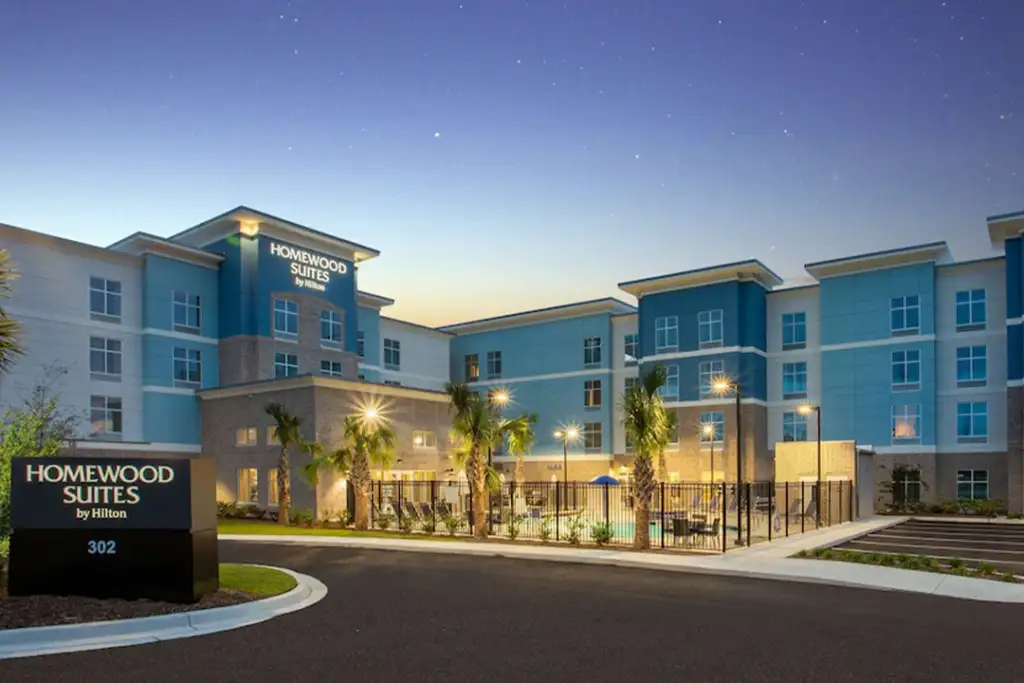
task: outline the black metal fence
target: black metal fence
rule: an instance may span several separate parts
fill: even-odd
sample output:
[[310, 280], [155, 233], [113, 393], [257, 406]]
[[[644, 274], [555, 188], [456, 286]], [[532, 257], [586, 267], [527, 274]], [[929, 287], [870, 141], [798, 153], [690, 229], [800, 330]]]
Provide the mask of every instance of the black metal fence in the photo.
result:
[[[657, 483], [650, 506], [649, 529], [652, 548], [722, 552], [853, 520], [855, 506], [851, 481], [820, 482], [810, 482], [786, 483], [769, 482], [733, 483]], [[499, 538], [583, 544], [632, 545], [636, 525], [635, 492], [631, 485], [576, 482], [511, 482], [483, 499], [488, 536]], [[463, 535], [472, 534], [474, 497], [466, 481], [373, 481], [371, 492], [371, 522], [375, 528], [415, 533]]]

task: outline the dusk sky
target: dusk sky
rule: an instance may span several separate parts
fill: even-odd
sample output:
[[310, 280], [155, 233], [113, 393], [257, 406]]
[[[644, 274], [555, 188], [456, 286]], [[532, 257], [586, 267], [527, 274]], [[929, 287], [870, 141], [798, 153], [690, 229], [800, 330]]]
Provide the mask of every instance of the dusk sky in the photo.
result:
[[620, 281], [757, 257], [790, 282], [806, 281], [805, 262], [944, 239], [959, 260], [990, 255], [985, 216], [1024, 209], [1024, 5], [1020, 0], [299, 0], [8, 0], [0, 3], [0, 222], [105, 246], [137, 230], [168, 236], [241, 203], [378, 249], [382, 256], [359, 269], [360, 288], [398, 300], [385, 314], [434, 325], [609, 295], [631, 300], [615, 286]]

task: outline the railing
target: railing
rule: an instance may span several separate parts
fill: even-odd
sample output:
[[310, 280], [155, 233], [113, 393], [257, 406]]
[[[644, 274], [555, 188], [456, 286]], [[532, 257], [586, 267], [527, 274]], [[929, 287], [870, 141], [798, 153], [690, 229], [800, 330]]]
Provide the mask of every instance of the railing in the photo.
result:
[[[743, 483], [738, 489], [735, 483], [657, 483], [652, 496], [647, 524], [651, 548], [722, 552], [852, 520], [855, 505], [851, 481], [822, 482], [820, 499], [816, 481], [792, 483], [762, 482]], [[577, 482], [509, 482], [483, 499], [488, 536], [499, 538], [581, 544], [632, 545], [636, 526], [636, 495], [632, 485]], [[416, 533], [463, 535], [472, 533], [474, 497], [467, 481], [373, 481], [371, 491], [371, 522], [374, 527]]]

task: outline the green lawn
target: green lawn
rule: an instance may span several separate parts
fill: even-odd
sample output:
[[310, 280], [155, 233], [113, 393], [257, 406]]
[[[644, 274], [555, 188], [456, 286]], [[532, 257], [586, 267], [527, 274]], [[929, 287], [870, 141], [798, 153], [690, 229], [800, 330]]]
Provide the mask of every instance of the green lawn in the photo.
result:
[[251, 535], [281, 535], [332, 536], [378, 538], [411, 538], [419, 540], [449, 541], [466, 540], [466, 537], [456, 538], [438, 534], [429, 535], [420, 533], [403, 535], [396, 531], [358, 531], [347, 529], [329, 529], [279, 525], [275, 522], [221, 519], [218, 523], [218, 533], [222, 535], [230, 534]]
[[293, 589], [297, 584], [296, 580], [291, 576], [283, 572], [273, 569], [240, 564], [222, 563], [219, 568], [220, 587], [240, 591], [263, 598], [271, 597], [285, 593]]

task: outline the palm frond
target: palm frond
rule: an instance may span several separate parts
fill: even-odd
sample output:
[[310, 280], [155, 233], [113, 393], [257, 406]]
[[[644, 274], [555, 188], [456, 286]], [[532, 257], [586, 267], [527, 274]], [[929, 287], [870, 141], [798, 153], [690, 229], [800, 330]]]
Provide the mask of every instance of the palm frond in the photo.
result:
[[488, 491], [495, 494], [501, 490], [502, 483], [501, 476], [497, 470], [492, 466], [486, 466], [485, 475], [485, 486]]

